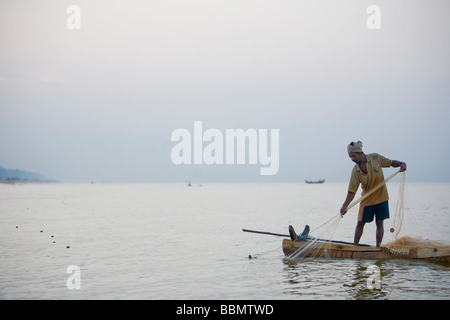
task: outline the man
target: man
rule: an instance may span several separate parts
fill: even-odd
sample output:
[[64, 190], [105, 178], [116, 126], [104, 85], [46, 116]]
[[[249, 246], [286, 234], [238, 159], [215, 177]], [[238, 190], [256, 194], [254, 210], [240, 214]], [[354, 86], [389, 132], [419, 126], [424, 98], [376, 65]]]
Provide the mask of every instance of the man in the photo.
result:
[[354, 198], [360, 183], [362, 187], [362, 196], [372, 191], [373, 192], [361, 201], [359, 211], [357, 224], [354, 237], [354, 244], [358, 245], [364, 229], [365, 223], [372, 222], [375, 216], [377, 230], [376, 231], [376, 246], [380, 246], [383, 238], [384, 232], [383, 221], [389, 218], [388, 198], [389, 199], [387, 188], [385, 184], [375, 190], [371, 190], [385, 180], [384, 179], [382, 168], [395, 167], [400, 167], [400, 172], [406, 171], [406, 163], [399, 161], [386, 158], [376, 153], [366, 155], [362, 150], [362, 141], [357, 142], [352, 142], [347, 146], [349, 158], [356, 163], [352, 171], [348, 189], [348, 193], [340, 211], [343, 216], [347, 211], [347, 207]]

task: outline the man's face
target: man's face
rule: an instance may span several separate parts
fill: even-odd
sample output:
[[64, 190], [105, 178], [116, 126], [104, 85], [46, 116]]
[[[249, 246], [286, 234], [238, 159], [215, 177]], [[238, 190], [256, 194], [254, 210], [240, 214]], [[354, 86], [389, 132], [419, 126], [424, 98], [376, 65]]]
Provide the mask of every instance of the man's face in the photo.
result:
[[348, 152], [350, 159], [354, 162], [359, 164], [363, 158], [363, 153]]

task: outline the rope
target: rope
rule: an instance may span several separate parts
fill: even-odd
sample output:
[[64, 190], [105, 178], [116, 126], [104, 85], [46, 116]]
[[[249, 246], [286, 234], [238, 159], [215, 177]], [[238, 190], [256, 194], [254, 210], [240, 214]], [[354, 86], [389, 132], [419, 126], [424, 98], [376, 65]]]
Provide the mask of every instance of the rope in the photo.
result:
[[353, 207], [360, 202], [365, 199], [378, 189], [384, 185], [399, 173], [401, 171], [398, 171], [396, 172], [386, 179], [378, 184], [376, 186], [356, 200], [347, 206], [347, 211], [351, 208]]
[[[313, 256], [315, 255], [311, 253], [311, 250], [316, 250], [318, 255], [323, 250], [330, 246], [332, 237], [338, 226], [340, 221], [343, 216], [339, 213], [338, 215], [334, 216], [330, 219], [312, 231], [310, 232], [312, 233], [326, 225], [335, 219], [334, 225], [331, 226], [329, 230], [325, 230], [324, 232], [330, 232], [331, 236], [328, 241], [323, 242], [318, 248], [316, 244], [324, 241], [319, 238], [314, 238], [304, 247], [298, 249], [287, 258], [290, 259], [294, 259], [298, 257], [305, 257], [306, 255]], [[396, 237], [400, 231], [403, 218], [403, 195], [405, 180], [405, 172], [403, 172], [402, 177], [402, 181], [400, 186], [399, 199], [397, 203], [397, 208], [394, 223], [398, 216], [400, 225], [395, 236]], [[379, 183], [373, 188], [356, 200], [349, 205], [345, 208], [348, 210], [365, 199], [378, 189], [384, 185], [397, 175], [401, 171], [397, 171], [389, 177], [383, 181]]]
[[339, 213], [338, 215], [334, 216], [330, 219], [315, 229], [310, 232], [311, 233], [313, 233], [333, 220], [339, 217], [342, 218], [342, 215]]
[[402, 227], [403, 222], [404, 210], [404, 199], [405, 177], [405, 172], [403, 172], [402, 175], [400, 185], [397, 202], [396, 210], [394, 218], [393, 227], [394, 225], [392, 232], [395, 239], [397, 239]]
[[[401, 171], [397, 171], [389, 177], [383, 181], [379, 183], [372, 189], [353, 202], [346, 207], [347, 211], [351, 208], [365, 199], [378, 189], [384, 185], [398, 174]], [[335, 219], [339, 216], [342, 218], [342, 216], [340, 213], [336, 216], [334, 216], [330, 219], [315, 229], [310, 232], [312, 233], [327, 224], [331, 221]], [[404, 173], [403, 176], [404, 178]]]

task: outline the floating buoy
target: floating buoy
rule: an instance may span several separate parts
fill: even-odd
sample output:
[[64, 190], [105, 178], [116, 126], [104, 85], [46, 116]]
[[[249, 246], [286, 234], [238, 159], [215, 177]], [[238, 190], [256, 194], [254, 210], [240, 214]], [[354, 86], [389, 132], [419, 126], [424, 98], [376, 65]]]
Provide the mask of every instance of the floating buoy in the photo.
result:
[[390, 228], [390, 232], [393, 233], [395, 231], [394, 228]]

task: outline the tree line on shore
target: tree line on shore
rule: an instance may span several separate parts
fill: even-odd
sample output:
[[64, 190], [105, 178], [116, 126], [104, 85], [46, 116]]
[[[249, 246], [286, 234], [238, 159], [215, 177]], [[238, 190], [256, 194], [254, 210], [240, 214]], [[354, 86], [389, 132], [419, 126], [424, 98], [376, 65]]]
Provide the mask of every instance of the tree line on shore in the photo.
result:
[[46, 181], [44, 177], [42, 175], [35, 173], [17, 169], [8, 169], [1, 167], [0, 168], [0, 180], [17, 181]]

